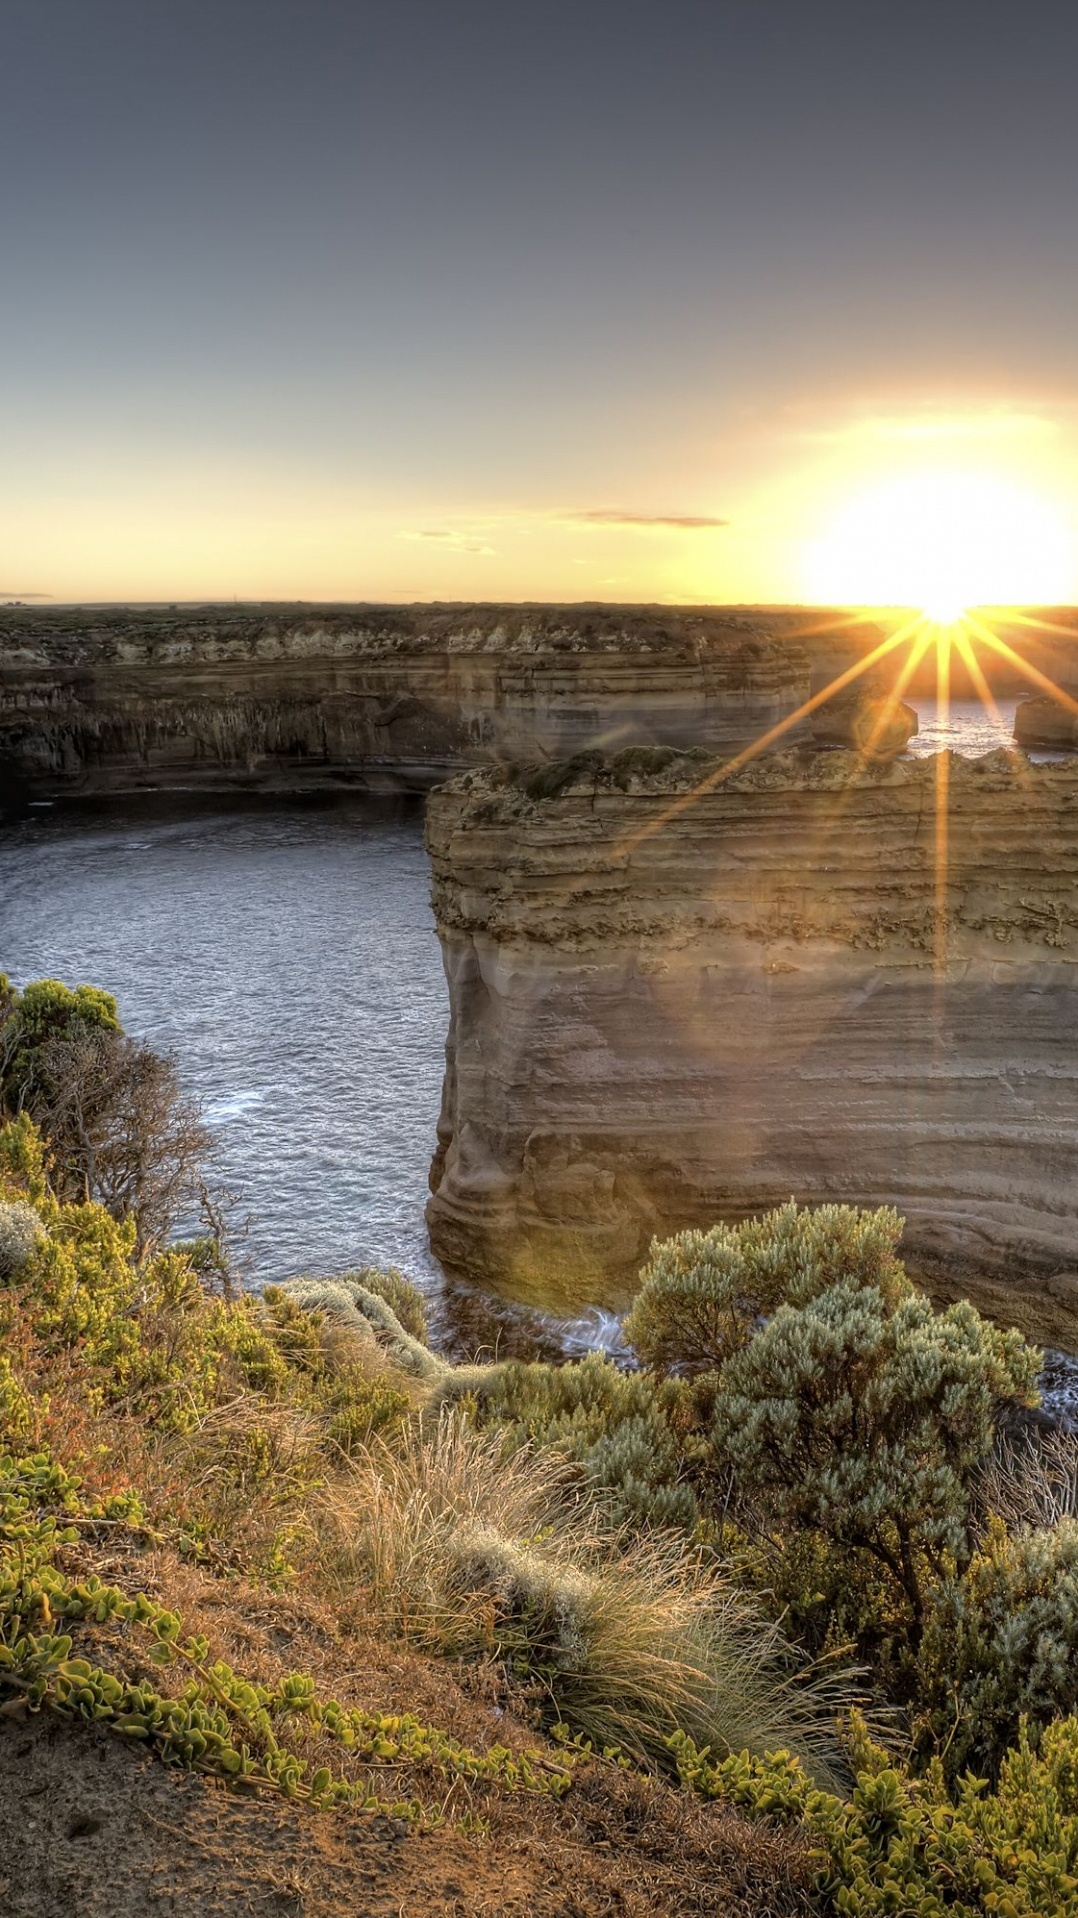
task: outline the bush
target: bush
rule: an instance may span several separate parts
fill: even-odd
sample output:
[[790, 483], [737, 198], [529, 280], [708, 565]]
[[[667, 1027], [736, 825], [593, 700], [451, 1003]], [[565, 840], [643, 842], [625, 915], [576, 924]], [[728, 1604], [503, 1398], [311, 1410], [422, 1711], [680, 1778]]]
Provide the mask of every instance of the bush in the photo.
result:
[[1078, 1708], [1078, 1521], [1063, 1518], [1054, 1527], [1009, 1534], [999, 1519], [990, 1522], [985, 1539], [961, 1577], [947, 1582], [936, 1596], [920, 1651], [917, 1675], [930, 1746], [946, 1748], [948, 1771], [955, 1774], [970, 1764], [994, 1778], [1024, 1719], [1041, 1726]]
[[926, 1589], [972, 1551], [974, 1475], [992, 1451], [997, 1414], [1006, 1404], [1033, 1404], [1041, 1355], [1015, 1332], [1000, 1332], [964, 1301], [940, 1313], [911, 1285], [894, 1253], [902, 1223], [893, 1212], [860, 1213], [840, 1206], [805, 1212], [792, 1205], [745, 1226], [685, 1235], [657, 1248], [627, 1329], [651, 1362], [664, 1358], [689, 1370], [714, 1367], [713, 1443], [717, 1457], [730, 1463], [745, 1512], [779, 1535], [779, 1551], [813, 1538], [837, 1558], [835, 1584], [848, 1583], [859, 1562], [868, 1569], [860, 1633], [898, 1628], [918, 1639], [926, 1611]]
[[122, 1031], [114, 996], [97, 988], [85, 984], [72, 989], [57, 980], [47, 979], [28, 984], [21, 993], [12, 987], [6, 975], [0, 973], [0, 1084], [12, 1108], [20, 1110], [32, 1103], [43, 1049], [55, 1043], [70, 1043]]
[[1015, 1332], [1000, 1332], [964, 1301], [937, 1314], [928, 1299], [912, 1291], [892, 1308], [877, 1289], [847, 1277], [803, 1306], [784, 1305], [722, 1371], [713, 1427], [716, 1446], [731, 1462], [739, 1481], [787, 1528], [816, 1531], [837, 1546], [868, 1555], [889, 1572], [907, 1602], [915, 1635], [923, 1624], [926, 1578], [941, 1576], [948, 1558], [968, 1556], [972, 1513], [970, 1483], [974, 1470], [992, 1451], [997, 1410], [1005, 1403], [1031, 1402], [1041, 1356]]
[[37, 1245], [44, 1235], [42, 1224], [33, 1208], [22, 1201], [0, 1202], [0, 1282], [7, 1280], [25, 1267]]
[[791, 1204], [738, 1226], [716, 1225], [706, 1232], [686, 1231], [665, 1242], [654, 1242], [638, 1295], [625, 1322], [625, 1331], [644, 1364], [657, 1370], [693, 1373], [716, 1369], [751, 1339], [761, 1320], [784, 1303], [803, 1306], [844, 1277], [875, 1287], [888, 1302], [905, 1295], [911, 1288], [895, 1252], [904, 1223], [893, 1210], [862, 1211], [842, 1205], [803, 1209]]
[[182, 1092], [175, 1062], [123, 1034], [112, 995], [85, 985], [72, 990], [56, 980], [38, 981], [16, 994], [0, 974], [0, 1095], [11, 1113], [27, 1112], [47, 1137], [52, 1181], [64, 1199], [97, 1199], [120, 1221], [134, 1218], [140, 1247], [161, 1242], [182, 1209], [197, 1202], [203, 1190], [201, 1171], [210, 1143], [195, 1105]]
[[423, 1344], [427, 1342], [429, 1329], [424, 1298], [417, 1286], [395, 1267], [378, 1268], [367, 1267], [342, 1274], [342, 1282], [354, 1284], [380, 1298], [389, 1306], [406, 1333]]
[[762, 1763], [744, 1755], [717, 1762], [685, 1740], [674, 1740], [682, 1781], [709, 1799], [724, 1799], [758, 1814], [802, 1822], [818, 1862], [818, 1891], [826, 1910], [852, 1918], [1078, 1918], [1078, 1720], [1071, 1718], [1051, 1724], [1039, 1741], [1024, 1729], [1002, 1766], [996, 1791], [989, 1793], [981, 1779], [967, 1775], [951, 1793], [938, 1765], [918, 1780], [855, 1729], [856, 1786], [848, 1798], [813, 1789], [801, 1766], [782, 1752]]
[[591, 1353], [582, 1360], [559, 1366], [511, 1361], [490, 1369], [489, 1377], [476, 1391], [476, 1416], [482, 1425], [498, 1424], [512, 1433], [517, 1441], [555, 1448], [582, 1467], [593, 1489], [608, 1495], [604, 1502], [614, 1522], [674, 1526], [693, 1532], [701, 1518], [696, 1497], [686, 1473], [682, 1437], [675, 1429], [692, 1421], [690, 1393], [675, 1381], [658, 1382], [642, 1374], [627, 1374], [601, 1353]]

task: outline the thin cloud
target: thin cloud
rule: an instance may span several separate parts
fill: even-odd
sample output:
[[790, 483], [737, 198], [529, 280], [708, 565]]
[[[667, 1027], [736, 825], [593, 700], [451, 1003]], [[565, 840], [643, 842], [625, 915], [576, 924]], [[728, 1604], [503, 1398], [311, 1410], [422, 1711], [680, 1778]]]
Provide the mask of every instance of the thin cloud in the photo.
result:
[[985, 442], [1026, 438], [1045, 439], [1057, 436], [1061, 430], [1060, 422], [1042, 412], [990, 408], [957, 412], [920, 410], [907, 414], [873, 413], [835, 426], [809, 430], [797, 436], [806, 441], [827, 444], [858, 442]]
[[561, 516], [574, 523], [621, 527], [671, 529], [692, 531], [727, 527], [730, 522], [720, 517], [688, 514], [661, 514], [638, 512], [617, 508], [599, 508], [569, 513]]
[[447, 546], [450, 550], [488, 556], [494, 555], [496, 549], [481, 541], [470, 539], [463, 535], [448, 529], [417, 529], [400, 531], [399, 537], [411, 541], [437, 542]]
[[15, 589], [8, 589], [0, 588], [0, 600], [16, 599], [21, 600], [46, 600], [52, 598], [51, 594], [42, 592], [22, 591]]

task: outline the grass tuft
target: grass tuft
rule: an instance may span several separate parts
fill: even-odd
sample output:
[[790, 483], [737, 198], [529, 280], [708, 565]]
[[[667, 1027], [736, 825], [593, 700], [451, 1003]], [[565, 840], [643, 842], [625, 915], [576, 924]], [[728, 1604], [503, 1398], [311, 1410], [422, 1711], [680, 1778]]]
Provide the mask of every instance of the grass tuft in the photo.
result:
[[433, 1427], [410, 1433], [393, 1451], [376, 1445], [345, 1482], [328, 1491], [323, 1509], [323, 1544], [327, 1567], [341, 1585], [361, 1585], [386, 1625], [441, 1655], [498, 1657], [508, 1673], [538, 1681], [547, 1719], [563, 1721], [601, 1750], [615, 1745], [643, 1761], [666, 1761], [669, 1738], [679, 1731], [720, 1752], [791, 1750], [821, 1783], [841, 1775], [835, 1713], [851, 1701], [851, 1681], [796, 1671], [780, 1633], [673, 1532], [609, 1535], [596, 1504], [575, 1490], [563, 1459], [507, 1447], [502, 1437], [480, 1434], [448, 1408]]

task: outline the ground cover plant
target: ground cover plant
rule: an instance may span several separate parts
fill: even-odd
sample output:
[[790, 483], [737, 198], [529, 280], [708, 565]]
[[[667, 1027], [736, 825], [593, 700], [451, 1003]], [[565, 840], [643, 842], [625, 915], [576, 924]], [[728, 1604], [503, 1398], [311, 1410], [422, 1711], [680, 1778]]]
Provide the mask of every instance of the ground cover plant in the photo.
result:
[[[25, 1113], [0, 1130], [0, 1350], [0, 1731], [17, 1710], [91, 1722], [175, 1765], [227, 1780], [233, 1787], [431, 1830], [444, 1816], [483, 1827], [510, 1801], [556, 1804], [596, 1762], [588, 1745], [635, 1726], [639, 1755], [674, 1776], [664, 1737], [677, 1726], [766, 1746], [753, 1713], [771, 1711], [776, 1737], [796, 1745], [811, 1770], [816, 1752], [835, 1748], [829, 1701], [800, 1696], [774, 1629], [705, 1576], [683, 1546], [656, 1550], [636, 1567], [611, 1549], [574, 1485], [563, 1499], [565, 1460], [478, 1435], [461, 1409], [438, 1399], [445, 1366], [417, 1337], [423, 1315], [399, 1275], [362, 1271], [347, 1282], [367, 1303], [356, 1327], [301, 1303], [303, 1288], [230, 1298], [207, 1286], [184, 1250], [140, 1248], [132, 1219], [118, 1220], [93, 1201], [67, 1202], [51, 1187], [47, 1145]], [[356, 1702], [317, 1676], [325, 1630], [367, 1643], [372, 1629], [439, 1653], [497, 1697], [508, 1736], [462, 1737], [429, 1714]], [[372, 1539], [387, 1553], [390, 1533], [370, 1524], [367, 1492], [389, 1513], [408, 1482], [434, 1479], [454, 1452], [460, 1485], [484, 1483], [487, 1525], [429, 1552], [445, 1597], [475, 1628], [450, 1644], [391, 1589], [369, 1557]], [[287, 1613], [301, 1590], [324, 1622], [311, 1642], [314, 1670], [222, 1646], [217, 1619], [240, 1620], [262, 1601]], [[607, 1761], [614, 1780], [634, 1761], [625, 1751]], [[741, 1675], [739, 1708], [719, 1676]], [[800, 1853], [776, 1851], [784, 1876]]]
[[[780, 1829], [811, 1868], [789, 1909], [874, 1915], [1078, 1913], [1078, 1443], [1022, 1422], [1035, 1405], [1040, 1354], [963, 1303], [936, 1311], [903, 1271], [895, 1213], [797, 1207], [655, 1245], [627, 1326], [641, 1364], [629, 1370], [598, 1354], [567, 1364], [451, 1364], [429, 1345], [422, 1300], [401, 1273], [367, 1269], [248, 1294], [230, 1284], [224, 1245], [174, 1244], [144, 1229], [123, 1188], [95, 1194], [35, 1122], [25, 1096], [38, 1052], [81, 1021], [115, 1032], [109, 1001], [51, 990], [7, 1000], [7, 1122], [0, 1127], [0, 1697], [7, 1708], [89, 1719], [168, 1761], [258, 1792], [433, 1827], [446, 1814], [482, 1822], [497, 1802], [560, 1803], [598, 1751], [612, 1776], [667, 1775], [700, 1800]], [[215, 1633], [214, 1618], [290, 1606], [302, 1590], [332, 1641], [374, 1631], [464, 1674], [519, 1728], [509, 1740], [464, 1738], [432, 1716], [342, 1696], [335, 1662], [322, 1675]]]

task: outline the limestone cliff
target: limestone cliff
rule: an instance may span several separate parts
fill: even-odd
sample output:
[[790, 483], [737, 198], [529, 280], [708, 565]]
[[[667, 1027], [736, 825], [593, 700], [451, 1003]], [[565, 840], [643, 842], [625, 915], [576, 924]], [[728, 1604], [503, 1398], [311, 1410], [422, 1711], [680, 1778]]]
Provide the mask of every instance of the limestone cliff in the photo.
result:
[[795, 709], [809, 692], [809, 656], [780, 622], [734, 610], [488, 607], [0, 611], [0, 772], [41, 792], [92, 792], [171, 785], [273, 789], [298, 785], [422, 791], [463, 767], [497, 761], [532, 761], [631, 742], [698, 744], [719, 752], [740, 746]]
[[[1010, 1296], [1032, 1275], [1056, 1275], [1057, 1311], [1039, 1278], [1025, 1296], [1050, 1300], [1030, 1329], [1058, 1337], [1078, 1301], [1078, 766], [1030, 766], [1020, 753], [930, 759], [868, 769], [848, 753], [795, 753], [763, 761], [724, 783], [707, 783], [715, 763], [700, 755], [622, 754], [597, 772], [510, 779], [491, 771], [460, 776], [428, 802], [434, 902], [452, 999], [444, 1103], [428, 1213], [432, 1242], [443, 1261], [517, 1295], [570, 1304], [623, 1298], [653, 1233], [753, 1212], [789, 1198], [895, 1204], [906, 1214], [912, 1260], [943, 1284], [981, 1282]], [[949, 795], [948, 885], [941, 911], [935, 803], [945, 774]]]

